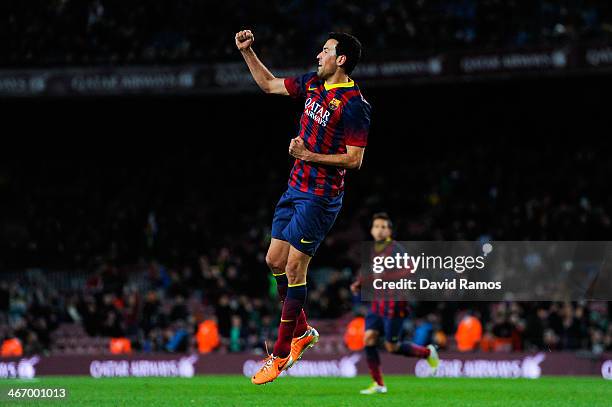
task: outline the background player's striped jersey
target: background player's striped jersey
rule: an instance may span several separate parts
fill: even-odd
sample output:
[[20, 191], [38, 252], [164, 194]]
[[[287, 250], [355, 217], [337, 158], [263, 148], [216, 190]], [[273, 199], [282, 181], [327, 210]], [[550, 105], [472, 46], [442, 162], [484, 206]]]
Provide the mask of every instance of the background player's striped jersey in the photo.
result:
[[[347, 152], [346, 145], [366, 147], [369, 128], [371, 108], [369, 104], [363, 97], [357, 85], [352, 81], [346, 83], [327, 85], [314, 73], [309, 73], [301, 76], [285, 79], [285, 86], [290, 95], [294, 97], [306, 97], [304, 110], [300, 120], [298, 136], [303, 139], [307, 149], [313, 152], [323, 154], [342, 154]], [[319, 165], [296, 159], [289, 180], [289, 185], [299, 190], [322, 196], [338, 196], [343, 190], [346, 170], [338, 167]]]
[[[408, 316], [410, 309], [409, 305], [407, 301], [399, 301], [389, 298], [390, 299], [384, 298], [384, 293], [379, 293], [378, 298], [374, 299], [370, 307], [370, 312], [382, 316], [380, 317], [397, 318], [403, 318]], [[389, 257], [405, 253], [405, 248], [396, 241], [390, 238], [387, 240], [375, 243], [372, 256], [387, 256]]]

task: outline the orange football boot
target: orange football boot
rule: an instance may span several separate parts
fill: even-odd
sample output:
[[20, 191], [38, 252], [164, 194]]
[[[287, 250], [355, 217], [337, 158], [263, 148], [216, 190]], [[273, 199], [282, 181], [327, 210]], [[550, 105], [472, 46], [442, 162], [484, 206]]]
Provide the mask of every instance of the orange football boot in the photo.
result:
[[277, 378], [281, 373], [293, 364], [293, 363], [290, 353], [287, 357], [283, 358], [278, 357], [273, 355], [268, 355], [259, 371], [255, 373], [251, 380], [253, 384], [259, 385], [264, 384], [271, 382]]
[[292, 339], [290, 356], [291, 354], [292, 360], [288, 367], [289, 368], [296, 362], [301, 359], [305, 351], [314, 346], [318, 341], [320, 336], [317, 330], [310, 326], [308, 326], [306, 332], [302, 336]]

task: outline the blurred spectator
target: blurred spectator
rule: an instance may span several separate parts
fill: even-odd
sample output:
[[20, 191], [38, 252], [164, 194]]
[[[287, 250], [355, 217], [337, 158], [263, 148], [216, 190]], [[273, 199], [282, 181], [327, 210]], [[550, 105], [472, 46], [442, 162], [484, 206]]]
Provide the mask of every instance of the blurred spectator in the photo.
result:
[[432, 323], [432, 319], [436, 318], [433, 314], [429, 314], [427, 319], [418, 319], [415, 323], [415, 327], [412, 342], [418, 345], [425, 346], [433, 342], [434, 325]]
[[8, 338], [3, 341], [0, 349], [0, 353], [2, 357], [17, 357], [23, 355], [23, 347], [21, 341], [17, 338]]
[[493, 336], [493, 351], [512, 351], [512, 337], [514, 328], [507, 318], [503, 310], [498, 310], [495, 315], [493, 322], [493, 326], [491, 332]]
[[213, 320], [206, 320], [199, 324], [198, 329], [196, 336], [198, 348], [199, 353], [208, 353], [215, 349], [220, 344], [217, 323]]
[[170, 352], [186, 352], [188, 349], [188, 343], [189, 333], [184, 322], [182, 321], [178, 321], [174, 330], [172, 331], [168, 331], [169, 333], [168, 341], [166, 345], [166, 350]]
[[242, 319], [237, 315], [233, 315], [231, 319], [231, 327], [229, 345], [229, 352], [240, 352], [243, 348], [243, 344], [244, 340], [243, 338]]
[[477, 348], [482, 338], [482, 326], [479, 320], [475, 316], [467, 315], [462, 318], [458, 326], [455, 336], [458, 350], [463, 352], [467, 351], [471, 351]]
[[112, 354], [124, 354], [132, 352], [131, 343], [128, 338], [123, 337], [121, 338], [111, 338], [109, 342], [109, 349]]
[[344, 335], [344, 341], [348, 349], [352, 351], [359, 351], [363, 349], [365, 345], [365, 340], [364, 342], [365, 334], [365, 318], [362, 316], [357, 316], [350, 321], [347, 327], [346, 331]]

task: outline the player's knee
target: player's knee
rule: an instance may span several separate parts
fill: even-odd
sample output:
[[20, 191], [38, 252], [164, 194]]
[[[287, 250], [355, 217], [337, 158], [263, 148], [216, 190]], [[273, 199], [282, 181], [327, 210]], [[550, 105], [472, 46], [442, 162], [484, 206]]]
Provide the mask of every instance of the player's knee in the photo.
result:
[[306, 280], [306, 271], [301, 266], [299, 262], [289, 260], [285, 266], [285, 270], [287, 277], [289, 285], [296, 284], [303, 284]]
[[286, 261], [280, 257], [279, 256], [275, 256], [269, 253], [266, 256], [266, 262], [268, 266], [275, 274], [279, 274], [284, 272], [286, 265]]
[[387, 352], [393, 353], [397, 351], [399, 348], [399, 344], [386, 341], [385, 341], [384, 345]]

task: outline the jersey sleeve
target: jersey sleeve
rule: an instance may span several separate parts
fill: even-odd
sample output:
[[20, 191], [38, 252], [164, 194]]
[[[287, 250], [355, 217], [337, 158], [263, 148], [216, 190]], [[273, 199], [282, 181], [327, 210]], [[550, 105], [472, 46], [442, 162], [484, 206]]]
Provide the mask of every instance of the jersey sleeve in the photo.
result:
[[370, 125], [371, 108], [369, 104], [362, 96], [351, 99], [351, 100], [344, 109], [343, 114], [344, 129], [345, 145], [364, 147], [367, 145], [367, 141]]
[[306, 97], [307, 87], [310, 82], [311, 83], [314, 78], [316, 78], [316, 72], [312, 72], [299, 76], [293, 77], [289, 77], [284, 79], [284, 85], [290, 96], [295, 97]]

